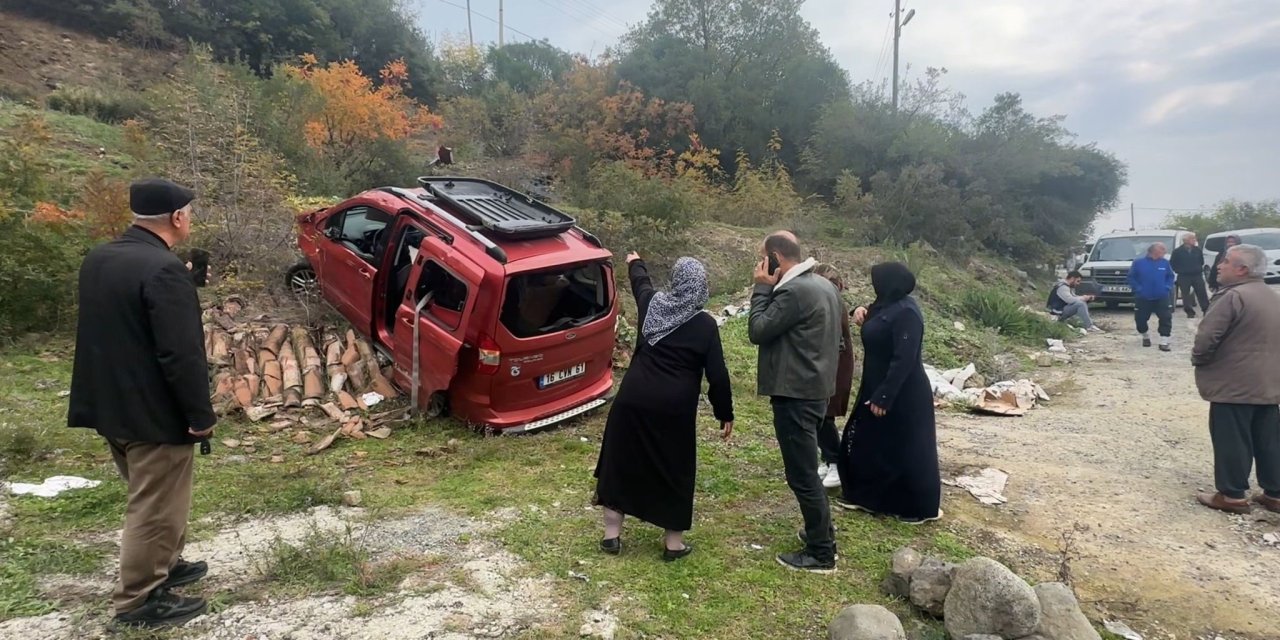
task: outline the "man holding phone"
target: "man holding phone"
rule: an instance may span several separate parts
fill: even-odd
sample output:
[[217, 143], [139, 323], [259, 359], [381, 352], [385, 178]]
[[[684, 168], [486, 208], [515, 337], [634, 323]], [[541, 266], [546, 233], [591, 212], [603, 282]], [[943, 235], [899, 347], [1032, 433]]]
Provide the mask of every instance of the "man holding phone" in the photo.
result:
[[835, 394], [843, 310], [838, 292], [830, 281], [813, 273], [816, 260], [806, 260], [795, 236], [786, 231], [772, 234], [763, 242], [760, 262], [756, 265], [749, 321], [749, 338], [758, 348], [758, 394], [771, 397], [775, 432], [781, 451], [787, 484], [797, 497], [805, 526], [799, 537], [806, 546], [798, 552], [780, 554], [776, 560], [787, 568], [814, 573], [832, 573], [835, 569], [836, 548], [827, 495], [818, 474], [817, 433], [825, 418], [829, 400]]

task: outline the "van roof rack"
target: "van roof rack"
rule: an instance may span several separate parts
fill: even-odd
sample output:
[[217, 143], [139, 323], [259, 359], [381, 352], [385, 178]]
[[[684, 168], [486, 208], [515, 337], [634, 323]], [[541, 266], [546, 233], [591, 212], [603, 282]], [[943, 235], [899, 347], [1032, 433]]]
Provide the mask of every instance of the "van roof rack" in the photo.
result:
[[[448, 212], [444, 212], [443, 217], [452, 224], [464, 230], [485, 248], [486, 253], [502, 264], [507, 264], [508, 256], [504, 250], [471, 226], [459, 220]], [[425, 197], [405, 189], [394, 187], [382, 187], [378, 190], [390, 193], [410, 202], [414, 202], [416, 199]]]
[[510, 239], [533, 239], [557, 236], [575, 227], [576, 219], [532, 197], [496, 183], [478, 178], [422, 176], [417, 179], [430, 196], [447, 205], [447, 209], [456, 216], [497, 235]]

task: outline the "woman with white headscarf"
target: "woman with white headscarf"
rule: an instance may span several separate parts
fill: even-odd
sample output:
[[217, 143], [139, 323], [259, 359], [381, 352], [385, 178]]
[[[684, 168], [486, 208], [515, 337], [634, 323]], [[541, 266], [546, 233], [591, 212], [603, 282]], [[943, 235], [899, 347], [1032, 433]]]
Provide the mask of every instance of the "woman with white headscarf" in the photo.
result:
[[596, 502], [604, 508], [605, 534], [600, 546], [604, 552], [616, 555], [622, 551], [621, 526], [626, 514], [666, 529], [663, 560], [672, 561], [690, 554], [692, 547], [684, 543], [684, 532], [691, 528], [696, 464], [696, 424], [703, 377], [709, 382], [708, 397], [725, 439], [731, 435], [734, 419], [729, 375], [724, 360], [717, 322], [702, 310], [710, 297], [705, 267], [693, 258], [681, 258], [674, 266], [669, 290], [655, 291], [645, 263], [634, 253], [628, 255], [630, 280], [639, 311], [640, 332], [632, 361], [609, 413], [596, 473], [597, 483]]

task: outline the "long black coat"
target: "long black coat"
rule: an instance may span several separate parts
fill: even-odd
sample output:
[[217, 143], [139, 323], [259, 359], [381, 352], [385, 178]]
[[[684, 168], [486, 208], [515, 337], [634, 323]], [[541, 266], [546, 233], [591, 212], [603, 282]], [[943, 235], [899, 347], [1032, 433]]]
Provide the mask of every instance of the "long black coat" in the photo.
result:
[[132, 227], [118, 239], [92, 249], [82, 264], [79, 276], [79, 314], [68, 420], [68, 426], [94, 429], [106, 437], [120, 440], [175, 444], [192, 443], [188, 428], [200, 431], [214, 426], [216, 419], [209, 396], [209, 378], [197, 290], [185, 263], [156, 235], [139, 227]]

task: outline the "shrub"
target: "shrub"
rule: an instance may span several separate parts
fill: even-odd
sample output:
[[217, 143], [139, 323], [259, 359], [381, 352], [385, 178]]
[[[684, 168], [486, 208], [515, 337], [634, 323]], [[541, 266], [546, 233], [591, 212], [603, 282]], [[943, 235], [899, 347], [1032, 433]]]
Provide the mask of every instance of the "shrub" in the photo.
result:
[[686, 228], [694, 222], [693, 199], [687, 191], [679, 187], [676, 182], [648, 176], [623, 161], [598, 164], [591, 170], [586, 187], [576, 200], [586, 207], [600, 210], [615, 211], [647, 221], [656, 221], [664, 223], [672, 228]]
[[1022, 307], [1016, 299], [1006, 294], [994, 290], [974, 289], [965, 293], [961, 302], [964, 313], [986, 327], [996, 330], [1004, 336], [1030, 343], [1037, 343], [1047, 338], [1064, 338], [1071, 335], [1070, 327], [1052, 321]]
[[75, 115], [82, 115], [107, 124], [119, 124], [131, 119], [139, 118], [147, 113], [149, 107], [143, 96], [135, 92], [126, 91], [107, 93], [83, 87], [68, 87], [56, 90], [46, 98], [46, 105], [49, 109]]
[[74, 319], [76, 282], [82, 246], [46, 229], [28, 223], [15, 217], [0, 221], [0, 339], [7, 340], [27, 332], [60, 329]]

